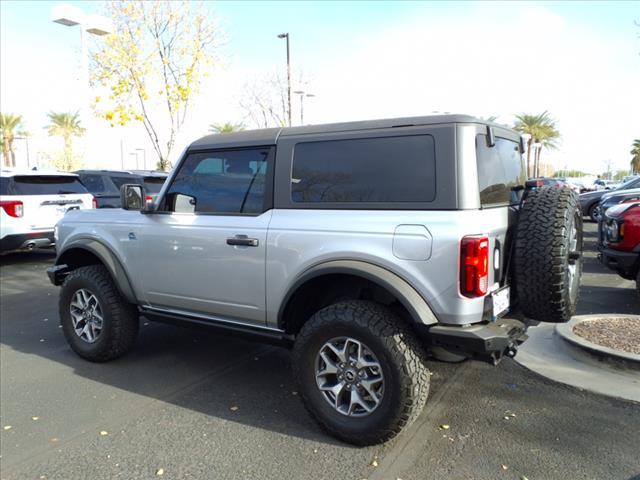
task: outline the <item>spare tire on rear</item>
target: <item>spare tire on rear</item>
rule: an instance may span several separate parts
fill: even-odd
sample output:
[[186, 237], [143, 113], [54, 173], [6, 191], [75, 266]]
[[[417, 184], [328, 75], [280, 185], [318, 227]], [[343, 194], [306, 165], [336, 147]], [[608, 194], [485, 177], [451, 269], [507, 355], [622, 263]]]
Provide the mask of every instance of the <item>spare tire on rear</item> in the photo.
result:
[[548, 186], [529, 192], [526, 196], [521, 207], [516, 233], [514, 257], [514, 280], [520, 307], [524, 315], [532, 319], [544, 322], [562, 323], [569, 321], [576, 311], [582, 270], [582, 255], [583, 231], [582, 218], [576, 194], [569, 189]]

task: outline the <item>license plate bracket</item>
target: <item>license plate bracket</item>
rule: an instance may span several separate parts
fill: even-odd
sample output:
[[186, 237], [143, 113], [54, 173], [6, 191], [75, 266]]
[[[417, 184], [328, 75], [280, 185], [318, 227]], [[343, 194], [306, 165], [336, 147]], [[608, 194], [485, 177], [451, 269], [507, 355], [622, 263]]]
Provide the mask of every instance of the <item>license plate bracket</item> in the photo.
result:
[[509, 311], [510, 305], [510, 286], [505, 286], [495, 291], [491, 294], [492, 302], [492, 316], [494, 320], [504, 315]]

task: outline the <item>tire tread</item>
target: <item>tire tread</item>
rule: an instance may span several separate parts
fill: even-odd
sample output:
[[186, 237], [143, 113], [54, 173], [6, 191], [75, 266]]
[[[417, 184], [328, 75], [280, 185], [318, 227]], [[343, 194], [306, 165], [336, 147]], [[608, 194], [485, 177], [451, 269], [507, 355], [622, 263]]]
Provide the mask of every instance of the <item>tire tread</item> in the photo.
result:
[[[121, 295], [106, 268], [101, 265], [91, 265], [75, 269], [68, 275], [63, 284], [63, 289], [76, 279], [88, 280], [96, 284], [105, 303], [102, 307], [103, 311], [108, 310], [111, 326], [109, 340], [103, 348], [93, 353], [88, 353], [74, 348], [73, 342], [69, 342], [74, 351], [84, 358], [96, 362], [105, 362], [122, 356], [133, 348], [139, 329], [138, 314], [136, 306], [128, 303]], [[68, 306], [63, 299], [63, 295], [60, 295], [59, 308], [59, 313], [61, 320], [66, 313]]]
[[336, 437], [356, 445], [370, 445], [384, 442], [394, 437], [403, 429], [415, 421], [426, 402], [429, 390], [429, 372], [425, 365], [424, 351], [415, 335], [406, 324], [387, 308], [374, 302], [358, 300], [350, 300], [331, 305], [317, 312], [305, 323], [296, 340], [293, 353], [293, 368], [297, 379], [301, 378], [302, 372], [298, 369], [302, 362], [301, 357], [304, 353], [301, 346], [307, 345], [314, 334], [325, 329], [335, 322], [336, 318], [345, 319], [369, 331], [380, 338], [395, 362], [402, 367], [403, 403], [400, 414], [384, 431], [378, 431], [352, 436], [334, 427], [317, 413], [306, 397], [302, 395], [303, 403], [310, 414], [326, 432]]

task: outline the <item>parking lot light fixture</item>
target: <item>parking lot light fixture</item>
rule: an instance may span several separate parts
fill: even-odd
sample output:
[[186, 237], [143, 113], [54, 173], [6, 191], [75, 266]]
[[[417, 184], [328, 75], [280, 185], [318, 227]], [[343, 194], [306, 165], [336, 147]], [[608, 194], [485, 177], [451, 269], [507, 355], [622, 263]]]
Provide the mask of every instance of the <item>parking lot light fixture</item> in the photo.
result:
[[305, 92], [301, 90], [297, 90], [292, 93], [296, 94], [300, 96], [300, 125], [304, 125], [304, 99], [305, 97], [310, 98], [315, 96], [314, 94]]
[[88, 111], [89, 107], [89, 78], [88, 59], [89, 55], [85, 32], [99, 36], [105, 36], [113, 31], [113, 25], [109, 18], [99, 15], [88, 15], [80, 9], [74, 6], [66, 4], [52, 6], [50, 13], [52, 22], [71, 27], [76, 26], [80, 26], [81, 57], [81, 86], [82, 98], [81, 109], [82, 113], [81, 116], [85, 122], [89, 119]]
[[288, 109], [287, 114], [288, 122], [288, 126], [292, 126], [291, 111], [291, 79], [290, 56], [290, 40], [289, 33], [284, 33], [276, 35], [280, 39], [286, 39], [286, 47], [287, 69], [287, 93]]

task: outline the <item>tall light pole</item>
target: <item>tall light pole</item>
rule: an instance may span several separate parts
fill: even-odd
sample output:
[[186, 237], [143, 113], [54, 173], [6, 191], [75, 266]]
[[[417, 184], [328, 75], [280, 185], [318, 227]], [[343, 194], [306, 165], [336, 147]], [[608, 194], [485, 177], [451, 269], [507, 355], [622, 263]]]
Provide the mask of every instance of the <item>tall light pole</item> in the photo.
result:
[[136, 152], [141, 151], [143, 155], [143, 170], [145, 170], [147, 169], [146, 164], [146, 150], [142, 148], [135, 148]]
[[291, 107], [291, 79], [290, 56], [290, 40], [289, 33], [283, 33], [278, 35], [278, 38], [282, 39], [286, 39], [286, 47], [287, 69], [287, 88], [288, 110], [287, 114], [288, 120], [288, 126], [292, 126]]
[[304, 98], [306, 97], [308, 98], [315, 97], [315, 95], [311, 93], [307, 93], [303, 91], [300, 90], [292, 92], [300, 96], [300, 125], [304, 125]]
[[88, 47], [85, 32], [99, 36], [103, 36], [112, 32], [113, 28], [110, 19], [99, 15], [88, 15], [78, 8], [70, 5], [63, 4], [54, 6], [51, 10], [51, 20], [56, 23], [69, 27], [80, 26], [81, 58], [81, 88], [82, 96], [81, 111], [85, 121], [89, 119], [88, 111], [89, 109], [89, 100], [88, 96], [89, 90], [88, 53]]

